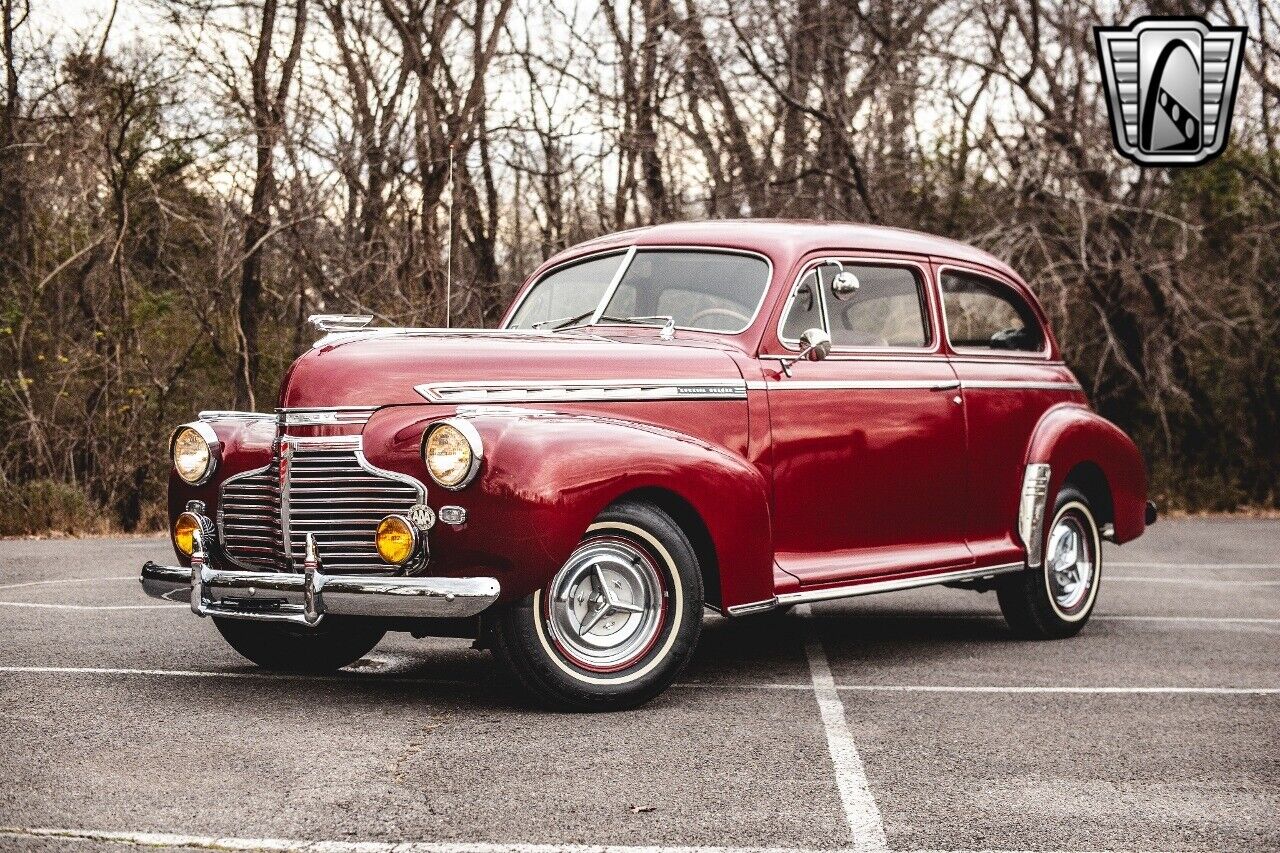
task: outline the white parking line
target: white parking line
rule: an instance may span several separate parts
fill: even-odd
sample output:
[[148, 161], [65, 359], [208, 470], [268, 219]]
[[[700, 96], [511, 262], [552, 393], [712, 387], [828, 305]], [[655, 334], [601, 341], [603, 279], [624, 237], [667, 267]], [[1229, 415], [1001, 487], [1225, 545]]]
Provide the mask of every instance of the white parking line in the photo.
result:
[[1218, 617], [1179, 615], [1170, 616], [1158, 615], [1108, 615], [1092, 615], [1091, 620], [1098, 621], [1140, 622], [1187, 622], [1205, 624], [1249, 624], [1280, 625], [1280, 618], [1258, 617]]
[[1113, 575], [1105, 575], [1105, 582], [1113, 582], [1117, 581], [1126, 582], [1157, 583], [1214, 586], [1218, 585], [1231, 586], [1280, 586], [1280, 580], [1237, 580], [1210, 578], [1184, 578], [1174, 577]]
[[[851, 834], [852, 850], [862, 853], [876, 853], [887, 850], [887, 841], [879, 809], [870, 788], [861, 759], [849, 728], [843, 704], [836, 689], [827, 657], [812, 625], [806, 625], [804, 644], [811, 673], [812, 683], [835, 772], [837, 787]], [[796, 608], [796, 613], [804, 618], [811, 615], [810, 605], [803, 604]]]
[[[374, 672], [363, 673], [358, 670], [327, 675], [278, 673], [266, 671], [217, 671], [55, 666], [0, 666], [0, 674], [101, 675], [211, 679], [274, 680], [349, 683], [365, 681], [379, 683], [407, 683], [443, 686], [478, 687], [479, 682], [456, 679], [387, 675]], [[1097, 694], [1280, 695], [1280, 687], [1198, 686], [1086, 686], [879, 684], [836, 685], [832, 678], [831, 689], [847, 692], [1033, 694]], [[748, 682], [744, 683], [678, 682], [674, 686], [681, 689], [810, 691], [815, 689], [813, 683]], [[829, 663], [826, 672], [830, 676]]]
[[1280, 569], [1280, 563], [1221, 563], [1207, 562], [1193, 563], [1137, 562], [1111, 561], [1104, 559], [1104, 566], [1124, 568], [1196, 569], [1203, 568], [1232, 569]]
[[0, 827], [0, 835], [31, 840], [38, 839], [82, 840], [119, 843], [142, 847], [176, 847], [225, 851], [269, 851], [291, 853], [835, 853], [782, 847], [654, 846], [458, 842], [410, 842], [322, 841], [269, 838], [240, 838], [164, 833], [85, 830], [36, 827]]
[[65, 578], [23, 582], [7, 584], [0, 584], [0, 590], [37, 586], [82, 583], [106, 581], [131, 580], [137, 582], [139, 575], [131, 575], [127, 576], [115, 576], [80, 578]]
[[189, 605], [173, 604], [161, 604], [151, 605], [147, 604], [133, 605], [86, 605], [28, 602], [0, 601], [0, 607], [86, 611], [148, 610], [153, 609], [183, 609], [190, 610]]
[[[180, 848], [248, 853], [267, 851], [274, 853], [846, 853], [842, 850], [777, 847], [683, 846], [647, 846], [527, 843], [327, 841], [272, 838], [243, 838], [169, 833], [113, 831], [35, 827], [0, 827], [0, 836], [28, 840], [53, 839], [125, 844], [136, 847]], [[1005, 850], [985, 849], [893, 851], [895, 853], [1074, 853], [1066, 850]], [[1090, 853], [1110, 853], [1103, 850]]]

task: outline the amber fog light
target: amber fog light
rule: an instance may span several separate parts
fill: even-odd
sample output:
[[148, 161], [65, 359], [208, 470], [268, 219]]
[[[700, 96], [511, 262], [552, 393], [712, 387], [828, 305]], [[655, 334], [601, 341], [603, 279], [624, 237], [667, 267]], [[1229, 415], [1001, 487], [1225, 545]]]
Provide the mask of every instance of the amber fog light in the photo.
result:
[[479, 434], [473, 426], [464, 419], [453, 418], [431, 425], [423, 436], [422, 455], [431, 477], [438, 484], [450, 490], [462, 489], [473, 480], [480, 466], [483, 450]]
[[378, 525], [375, 541], [379, 555], [385, 562], [397, 565], [405, 564], [413, 557], [417, 543], [417, 535], [415, 529], [403, 516], [392, 515], [384, 518]]
[[194, 549], [194, 533], [202, 527], [200, 521], [194, 513], [184, 512], [178, 516], [174, 524], [173, 537], [174, 544], [181, 553], [186, 556], [192, 556]]

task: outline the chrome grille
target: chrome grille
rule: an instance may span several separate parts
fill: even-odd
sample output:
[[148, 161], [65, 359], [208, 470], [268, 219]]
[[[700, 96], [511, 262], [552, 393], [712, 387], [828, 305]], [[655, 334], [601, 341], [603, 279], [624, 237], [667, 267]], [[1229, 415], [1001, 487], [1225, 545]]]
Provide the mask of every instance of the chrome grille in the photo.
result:
[[[396, 573], [378, 555], [373, 540], [379, 520], [391, 513], [405, 513], [412, 505], [425, 501], [425, 489], [412, 478], [375, 468], [363, 458], [358, 439], [311, 442], [294, 438], [284, 439], [292, 448], [286, 464], [286, 489], [280, 490], [279, 456], [266, 468], [227, 479], [222, 488], [218, 519], [225, 554], [235, 563], [249, 570], [302, 571], [307, 533], [313, 533], [324, 568], [331, 573]], [[289, 539], [290, 555], [285, 556], [285, 535]]]
[[359, 449], [310, 449], [302, 444], [294, 452], [288, 468], [288, 528], [295, 571], [302, 571], [306, 534], [313, 533], [325, 569], [336, 572], [370, 572], [395, 571], [378, 557], [374, 541], [377, 525], [387, 514], [407, 512], [410, 507], [426, 498], [421, 488], [395, 474], [379, 471], [364, 463]]
[[218, 525], [224, 550], [231, 561], [248, 570], [273, 571], [282, 568], [283, 554], [282, 534], [279, 519], [280, 494], [277, 464], [274, 460], [268, 467], [229, 478], [222, 486], [218, 512]]

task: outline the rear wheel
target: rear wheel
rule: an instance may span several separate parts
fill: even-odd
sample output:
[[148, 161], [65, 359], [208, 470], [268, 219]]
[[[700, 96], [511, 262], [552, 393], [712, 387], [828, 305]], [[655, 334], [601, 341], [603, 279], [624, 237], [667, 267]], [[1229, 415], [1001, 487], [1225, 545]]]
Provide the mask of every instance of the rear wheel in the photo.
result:
[[374, 648], [385, 634], [385, 629], [364, 620], [328, 616], [314, 627], [213, 617], [215, 625], [226, 641], [240, 654], [261, 667], [271, 670], [316, 673], [332, 672], [358, 660]]
[[1017, 636], [1030, 639], [1054, 639], [1072, 636], [1079, 632], [1088, 620], [1095, 603], [1101, 580], [1101, 538], [1098, 525], [1086, 497], [1074, 487], [1066, 486], [1059, 493], [1045, 537], [1042, 566], [1039, 570], [1028, 570], [1005, 578], [997, 589], [1000, 606], [1007, 622]]
[[689, 660], [701, 631], [703, 588], [697, 558], [686, 536], [670, 517], [649, 503], [627, 502], [610, 507], [596, 519], [573, 554], [544, 588], [498, 614], [493, 631], [493, 650], [530, 695], [543, 704], [560, 709], [585, 710], [618, 710], [640, 705], [665, 689]]

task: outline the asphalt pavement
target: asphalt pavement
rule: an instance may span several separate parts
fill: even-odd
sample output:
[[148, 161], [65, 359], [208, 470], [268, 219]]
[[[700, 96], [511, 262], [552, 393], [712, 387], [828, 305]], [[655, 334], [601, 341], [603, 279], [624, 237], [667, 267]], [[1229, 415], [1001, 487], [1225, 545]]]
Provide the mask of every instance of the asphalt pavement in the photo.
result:
[[209, 621], [142, 595], [135, 576], [143, 560], [172, 558], [165, 539], [0, 541], [0, 850], [300, 850], [339, 853], [643, 852], [654, 849], [920, 851], [1280, 851], [1280, 520], [1164, 519], [1137, 543], [1107, 550], [1097, 614], [1079, 637], [1062, 642], [1020, 642], [1008, 635], [993, 595], [934, 588], [814, 605], [786, 615], [726, 620], [709, 615], [701, 648], [677, 686], [640, 711], [603, 715], [555, 714], [525, 707], [489, 655], [460, 640], [419, 640], [392, 634], [363, 660], [336, 677], [278, 676], [257, 670], [226, 647]]

